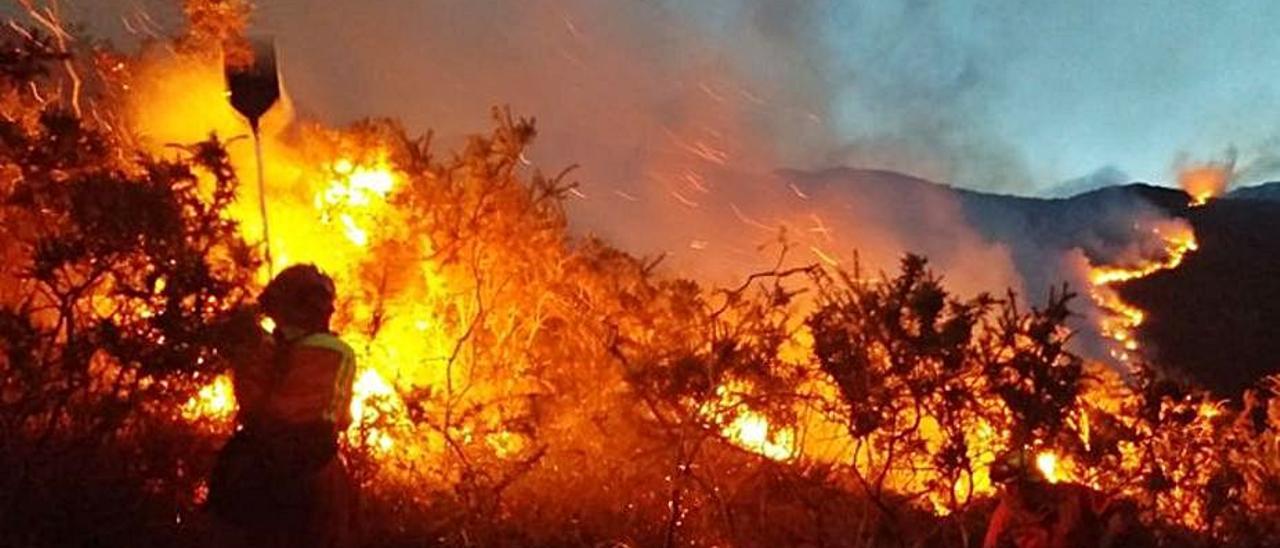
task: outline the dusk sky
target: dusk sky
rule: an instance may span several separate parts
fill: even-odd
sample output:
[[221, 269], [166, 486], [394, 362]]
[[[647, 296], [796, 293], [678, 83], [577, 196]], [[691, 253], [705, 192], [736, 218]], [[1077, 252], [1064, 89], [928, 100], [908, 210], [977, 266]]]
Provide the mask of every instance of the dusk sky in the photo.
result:
[[[1088, 1], [809, 2], [789, 0], [507, 1], [333, 0], [267, 0], [261, 2], [254, 31], [276, 36], [290, 92], [303, 112], [333, 123], [380, 115], [402, 118], [414, 131], [433, 128], [446, 137], [484, 129], [489, 104], [511, 104], [517, 112], [538, 117], [544, 136], [540, 149], [554, 164], [583, 163], [587, 177], [624, 174], [635, 150], [649, 148], [657, 127], [679, 134], [697, 127], [739, 142], [768, 164], [811, 169], [840, 165], [887, 167], [969, 187], [1033, 194], [1109, 166], [1133, 179], [1168, 182], [1178, 162], [1217, 160], [1234, 146], [1243, 165], [1271, 155], [1280, 125], [1280, 41], [1273, 39], [1280, 3], [1263, 0], [1222, 2]], [[128, 42], [121, 19], [144, 9], [163, 25], [174, 18], [174, 2], [148, 0], [63, 0], [96, 34]], [[732, 106], [705, 119], [701, 94]]]

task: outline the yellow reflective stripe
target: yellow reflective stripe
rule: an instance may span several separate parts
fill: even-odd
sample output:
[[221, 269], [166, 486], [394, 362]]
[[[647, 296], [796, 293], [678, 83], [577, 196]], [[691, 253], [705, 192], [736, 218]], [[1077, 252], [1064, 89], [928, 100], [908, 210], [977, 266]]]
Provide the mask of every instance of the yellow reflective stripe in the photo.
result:
[[355, 357], [353, 349], [340, 339], [330, 333], [314, 333], [300, 340], [297, 344], [301, 346], [331, 350], [341, 355], [339, 370], [335, 377], [335, 385], [333, 389], [333, 398], [325, 413], [325, 418], [336, 423], [339, 417], [343, 415], [343, 406], [350, 401], [355, 372]]

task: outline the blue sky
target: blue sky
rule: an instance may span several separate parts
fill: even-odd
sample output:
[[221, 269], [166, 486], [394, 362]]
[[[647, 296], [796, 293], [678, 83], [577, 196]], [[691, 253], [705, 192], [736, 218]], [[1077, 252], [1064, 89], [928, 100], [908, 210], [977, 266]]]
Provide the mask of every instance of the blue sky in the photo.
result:
[[[1280, 81], [1280, 41], [1275, 40], [1275, 26], [1280, 20], [1280, 3], [1261, 0], [1217, 2], [1133, 1], [1021, 1], [955, 0], [944, 2], [797, 2], [789, 12], [805, 19], [789, 39], [805, 48], [823, 73], [839, 138], [851, 140], [897, 134], [924, 141], [948, 141], [935, 134], [975, 132], [990, 146], [1013, 148], [1031, 187], [1039, 188], [1111, 165], [1138, 179], [1166, 181], [1178, 160], [1209, 160], [1221, 157], [1229, 146], [1238, 148], [1244, 161], [1268, 153], [1280, 119], [1280, 99], [1274, 86]], [[691, 9], [707, 31], [734, 36], [754, 4], [728, 1], [672, 4]], [[959, 172], [967, 185], [982, 186], [983, 165]]]

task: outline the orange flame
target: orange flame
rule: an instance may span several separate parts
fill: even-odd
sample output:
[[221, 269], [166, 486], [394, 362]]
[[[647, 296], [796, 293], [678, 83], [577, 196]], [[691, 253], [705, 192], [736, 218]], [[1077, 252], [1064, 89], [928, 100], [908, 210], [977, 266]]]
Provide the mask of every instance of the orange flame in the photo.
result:
[[1178, 178], [1179, 186], [1192, 197], [1191, 203], [1192, 207], [1203, 205], [1212, 199], [1222, 195], [1230, 184], [1232, 175], [1230, 166], [1221, 164], [1208, 164], [1185, 169], [1180, 172]]
[[767, 417], [750, 409], [743, 403], [741, 395], [746, 387], [739, 383], [732, 382], [717, 388], [716, 393], [721, 399], [703, 410], [703, 414], [721, 427], [720, 432], [725, 439], [746, 450], [773, 460], [782, 461], [791, 459], [795, 454], [795, 431], [791, 428], [772, 428]]
[[1046, 480], [1051, 483], [1057, 483], [1064, 479], [1062, 472], [1059, 467], [1060, 464], [1058, 455], [1052, 451], [1046, 450], [1038, 453], [1035, 460], [1036, 467]]
[[[301, 155], [274, 137], [270, 118], [265, 133], [271, 196], [272, 246], [281, 265], [294, 261], [316, 262], [333, 276], [341, 287], [359, 287], [362, 281], [357, 266], [368, 260], [368, 249], [393, 236], [385, 234], [387, 198], [402, 182], [383, 150], [360, 150], [326, 155], [322, 160], [302, 161]], [[433, 300], [447, 282], [428, 260], [414, 273], [424, 287], [389, 304], [386, 313], [356, 298], [338, 330], [358, 349], [361, 368], [355, 381], [348, 441], [381, 457], [394, 454], [427, 455], [426, 438], [405, 435], [394, 426], [408, 422], [408, 411], [398, 389], [402, 384], [440, 383], [441, 368], [414, 367], [426, 360], [449, 355], [453, 341]], [[147, 115], [138, 121], [157, 143], [198, 141], [215, 129], [225, 136], [243, 130], [221, 93], [217, 68], [196, 66], [181, 69], [150, 99], [142, 95]], [[702, 419], [725, 439], [744, 450], [778, 462], [812, 458], [817, 419], [803, 419], [795, 426], [771, 424], [769, 417], [748, 405], [743, 396], [754, 387], [732, 380], [716, 388], [715, 400], [698, 411]], [[1125, 362], [1139, 347], [1134, 334], [1146, 319], [1145, 312], [1121, 299], [1114, 285], [1177, 267], [1198, 246], [1191, 228], [1177, 225], [1151, 230], [1163, 245], [1161, 256], [1122, 266], [1097, 266], [1090, 271], [1091, 296], [1108, 315], [1102, 321], [1101, 332], [1119, 345], [1113, 355]], [[967, 431], [976, 470], [947, 484], [955, 501], [995, 492], [986, 467], [1004, 447], [999, 425], [983, 420]], [[182, 407], [182, 416], [189, 421], [204, 419], [229, 423], [236, 409], [230, 376], [218, 376]], [[460, 429], [455, 441], [489, 448], [499, 459], [518, 454], [524, 446], [521, 434], [504, 431], [474, 434]], [[1089, 469], [1073, 467], [1068, 457], [1047, 449], [1038, 453], [1034, 464], [1049, 481], [1093, 481], [1083, 477]], [[1223, 191], [1226, 179], [1221, 171], [1191, 172], [1185, 179], [1192, 182], [1189, 192], [1201, 202]], [[246, 206], [233, 212], [247, 234], [259, 234], [257, 208]], [[249, 149], [233, 142], [230, 149], [238, 169], [245, 174], [253, 165]], [[890, 480], [906, 485], [922, 481], [914, 468], [905, 472], [894, 471]], [[927, 500], [938, 514], [949, 514], [953, 505], [935, 492]], [[724, 160], [719, 151], [699, 143], [689, 146], [710, 161]], [[1083, 443], [1089, 444], [1088, 416], [1079, 415]], [[1220, 409], [1211, 405], [1199, 408], [1199, 416], [1210, 420]], [[362, 328], [378, 317], [377, 339]], [[826, 263], [837, 263], [816, 246], [810, 250]], [[183, 84], [184, 94], [165, 87]], [[239, 203], [257, 204], [254, 195]], [[939, 430], [925, 420], [921, 428]], [[172, 97], [183, 97], [182, 104], [173, 104]], [[194, 110], [203, 118], [191, 119]], [[1132, 447], [1125, 454], [1138, 454]]]
[[181, 413], [183, 418], [192, 421], [203, 419], [218, 422], [229, 421], [236, 411], [236, 405], [230, 377], [226, 375], [220, 375], [211, 382], [203, 387], [182, 406]]
[[1091, 269], [1089, 279], [1092, 286], [1090, 296], [1107, 315], [1100, 320], [1100, 330], [1103, 336], [1113, 341], [1118, 347], [1111, 349], [1111, 355], [1122, 363], [1128, 362], [1139, 349], [1135, 331], [1146, 321], [1146, 312], [1123, 301], [1114, 286], [1121, 283], [1146, 277], [1156, 272], [1178, 268], [1189, 253], [1196, 251], [1199, 247], [1194, 233], [1187, 225], [1179, 224], [1163, 228], [1153, 228], [1151, 232], [1163, 242], [1163, 257], [1156, 259], [1144, 259], [1136, 264], [1125, 266], [1098, 266]]

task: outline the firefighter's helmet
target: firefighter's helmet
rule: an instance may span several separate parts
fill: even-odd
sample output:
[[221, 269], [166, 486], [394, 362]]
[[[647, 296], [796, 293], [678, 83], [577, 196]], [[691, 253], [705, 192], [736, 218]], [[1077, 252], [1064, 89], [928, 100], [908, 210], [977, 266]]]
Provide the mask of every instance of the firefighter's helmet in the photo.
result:
[[290, 324], [309, 327], [322, 322], [326, 325], [334, 310], [335, 288], [333, 280], [312, 264], [300, 264], [291, 266], [280, 272], [264, 289], [259, 297], [259, 304], [264, 312], [279, 323]]
[[990, 476], [993, 481], [1000, 483], [1015, 481], [1038, 483], [1048, 481], [1036, 465], [1034, 454], [1025, 448], [1009, 449], [998, 457], [991, 465]]

